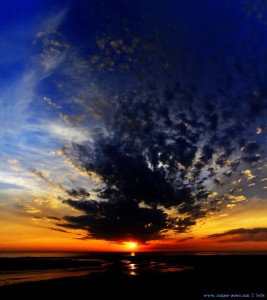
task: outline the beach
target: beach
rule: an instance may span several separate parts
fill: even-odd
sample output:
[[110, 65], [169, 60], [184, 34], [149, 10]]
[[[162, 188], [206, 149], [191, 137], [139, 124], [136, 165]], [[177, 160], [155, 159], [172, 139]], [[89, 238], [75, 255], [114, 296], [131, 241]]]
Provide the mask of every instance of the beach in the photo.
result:
[[[242, 299], [250, 299], [257, 298], [266, 299], [267, 293], [266, 273], [267, 267], [267, 255], [201, 255], [147, 256], [123, 257], [115, 256], [101, 257], [106, 261], [108, 257], [110, 263], [108, 267], [101, 269], [97, 264], [97, 258], [89, 262], [85, 260], [88, 268], [93, 268], [92, 272], [76, 276], [72, 276], [21, 283], [4, 285], [0, 287], [0, 293], [11, 297], [17, 295], [21, 297], [34, 298], [38, 296], [49, 297], [55, 294], [65, 297], [72, 295], [76, 297], [84, 295], [90, 299], [94, 294], [101, 299], [108, 297], [115, 297], [115, 299], [132, 299], [145, 297], [149, 299], [158, 298], [160, 294], [164, 299], [174, 298], [179, 299], [237, 298]], [[48, 263], [44, 268], [51, 269], [61, 268], [67, 272], [70, 267], [74, 267], [75, 263], [70, 259], [65, 259], [59, 263], [55, 258], [48, 266], [49, 259], [44, 262]], [[40, 262], [45, 261], [35, 258], [29, 261], [29, 269], [40, 268]], [[153, 269], [143, 267], [154, 264]], [[124, 268], [129, 261], [129, 270]], [[136, 274], [131, 271], [131, 267], [136, 269]], [[8, 268], [8, 263], [0, 265]], [[76, 267], [82, 268], [79, 263]]]

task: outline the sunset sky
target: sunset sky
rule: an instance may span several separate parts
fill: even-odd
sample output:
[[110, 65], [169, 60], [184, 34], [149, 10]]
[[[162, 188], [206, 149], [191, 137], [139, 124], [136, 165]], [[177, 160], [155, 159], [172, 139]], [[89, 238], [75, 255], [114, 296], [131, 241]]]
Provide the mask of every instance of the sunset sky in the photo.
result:
[[150, 251], [267, 250], [267, 6], [264, 0], [177, 0], [154, 1], [92, 0], [59, 1], [55, 0], [2, 0], [0, 15], [0, 251]]

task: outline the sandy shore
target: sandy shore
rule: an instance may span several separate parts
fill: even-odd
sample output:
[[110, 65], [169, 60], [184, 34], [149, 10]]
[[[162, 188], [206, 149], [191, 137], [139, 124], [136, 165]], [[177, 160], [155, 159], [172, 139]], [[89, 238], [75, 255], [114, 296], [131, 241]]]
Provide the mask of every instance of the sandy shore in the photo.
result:
[[149, 274], [134, 276], [125, 275], [111, 271], [110, 272], [94, 274], [87, 276], [49, 280], [0, 287], [0, 293], [11, 298], [18, 295], [26, 299], [38, 299], [39, 296], [46, 297], [53, 299], [53, 295], [59, 295], [61, 299], [66, 298], [68, 299], [71, 295], [76, 299], [83, 296], [89, 299], [158, 299], [193, 299], [224, 298], [218, 296], [223, 295], [227, 298], [251, 299], [256, 298], [267, 299], [267, 282], [266, 278], [267, 262], [267, 256], [216, 256], [212, 257], [196, 256], [187, 256], [179, 259], [185, 264], [194, 266], [194, 268], [180, 272], [160, 273]]

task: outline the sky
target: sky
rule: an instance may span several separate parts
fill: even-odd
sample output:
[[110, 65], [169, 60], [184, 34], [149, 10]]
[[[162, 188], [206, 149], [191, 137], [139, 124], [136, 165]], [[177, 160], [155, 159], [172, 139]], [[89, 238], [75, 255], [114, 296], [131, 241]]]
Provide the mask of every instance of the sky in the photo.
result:
[[0, 19], [0, 250], [5, 251], [197, 251], [234, 251], [267, 250], [267, 162], [266, 158], [267, 134], [267, 6], [264, 0], [227, 0], [223, 1], [203, 0], [129, 1], [115, 0], [39, 1], [2, 0]]

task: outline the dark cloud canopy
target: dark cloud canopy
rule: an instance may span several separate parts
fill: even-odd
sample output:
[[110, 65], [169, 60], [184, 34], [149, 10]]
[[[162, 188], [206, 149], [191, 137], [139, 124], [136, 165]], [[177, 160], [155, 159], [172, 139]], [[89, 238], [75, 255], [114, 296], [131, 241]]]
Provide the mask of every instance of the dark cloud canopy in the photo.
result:
[[98, 202], [93, 200], [89, 201], [75, 201], [68, 199], [66, 203], [75, 208], [85, 213], [80, 216], [67, 216], [64, 218], [69, 224], [64, 226], [71, 228], [81, 228], [88, 229], [91, 238], [102, 239], [117, 241], [123, 241], [131, 239], [137, 239], [141, 242], [145, 242], [153, 237], [156, 238], [161, 230], [166, 227], [166, 217], [162, 211], [157, 209], [139, 208], [137, 202], [131, 201], [126, 201], [125, 199], [113, 201], [110, 200], [106, 202]]
[[[108, 80], [108, 100], [110, 105], [103, 108], [105, 110], [103, 124], [92, 133], [93, 141], [83, 144], [73, 143], [62, 149], [63, 153], [89, 174], [95, 174], [102, 181], [93, 192], [89, 187], [66, 190], [67, 196], [64, 202], [82, 213], [80, 216], [65, 216], [64, 227], [88, 229], [90, 237], [114, 241], [133, 239], [143, 242], [163, 236], [167, 231], [184, 232], [211, 211], [220, 209], [216, 204], [223, 196], [227, 199], [228, 191], [216, 198], [212, 196], [214, 189], [239, 176], [243, 163], [256, 164], [261, 161], [264, 141], [261, 136], [256, 136], [256, 127], [264, 122], [267, 95], [264, 88], [266, 81], [266, 70], [259, 67], [267, 49], [267, 44], [259, 42], [258, 36], [263, 36], [267, 31], [259, 24], [255, 24], [238, 8], [220, 4], [208, 6], [209, 1], [198, 6], [202, 14], [193, 10], [194, 19], [190, 16], [191, 10], [186, 4], [180, 9], [188, 14], [183, 19], [179, 12], [175, 19], [171, 10], [167, 11], [170, 16], [170, 24], [166, 24], [166, 7], [161, 18], [161, 6], [158, 2], [156, 7], [158, 24], [156, 33], [150, 26], [156, 16], [147, 10], [148, 20], [144, 21], [139, 12], [134, 16], [128, 16], [127, 29], [115, 33], [111, 27], [108, 40], [97, 38], [99, 55], [107, 63], [107, 56], [112, 54], [113, 59], [109, 66], [104, 65], [99, 74], [100, 80]], [[149, 26], [143, 26], [143, 34], [137, 24], [139, 16], [143, 25], [148, 22]], [[138, 33], [134, 40], [130, 33], [131, 29]], [[219, 12], [218, 18], [207, 18]], [[167, 3], [175, 6], [175, 1]], [[179, 22], [184, 22], [184, 30]], [[251, 49], [251, 44], [258, 45]], [[106, 75], [110, 71], [113, 75]]]

